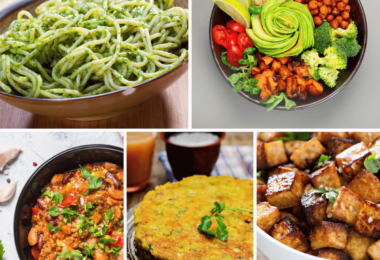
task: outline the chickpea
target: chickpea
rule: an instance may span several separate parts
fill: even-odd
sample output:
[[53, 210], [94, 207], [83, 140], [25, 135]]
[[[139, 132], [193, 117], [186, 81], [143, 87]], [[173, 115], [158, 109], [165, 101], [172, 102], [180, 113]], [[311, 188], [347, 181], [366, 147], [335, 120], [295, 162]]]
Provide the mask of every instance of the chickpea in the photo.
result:
[[334, 20], [334, 16], [333, 15], [329, 15], [326, 17], [326, 21], [330, 23], [330, 22]]
[[310, 9], [308, 4], [304, 4], [305, 8], [306, 7], [309, 11]]
[[332, 7], [330, 6], [326, 7], [328, 8], [328, 14], [331, 14], [332, 12]]
[[337, 5], [338, 10], [340, 11], [344, 11], [346, 7], [346, 4], [342, 3], [344, 2], [339, 2]]
[[353, 22], [353, 19], [350, 18], [348, 21], [349, 24]]
[[347, 5], [349, 2], [349, 0], [342, 0], [343, 3]]
[[339, 22], [336, 20], [332, 20], [334, 21], [330, 22], [330, 26], [335, 29], [337, 29], [339, 26]]
[[318, 16], [322, 18], [322, 20], [326, 20], [325, 19], [327, 15], [328, 14], [321, 14], [321, 12]]
[[310, 12], [312, 15], [312, 16], [316, 16], [320, 13], [319, 12], [318, 8], [314, 9], [311, 9]]
[[319, 6], [317, 6], [317, 1], [315, 0], [313, 0], [309, 2], [309, 8], [311, 9], [315, 9]]
[[332, 5], [332, 0], [323, 0], [323, 3], [326, 5]]
[[340, 24], [340, 25], [342, 29], [346, 29], [349, 25], [350, 24], [346, 21], [342, 21]]
[[323, 6], [323, 2], [317, 2], [317, 4], [318, 8], [322, 6]]
[[351, 17], [350, 16], [349, 12], [345, 11], [344, 10], [341, 14], [341, 15], [343, 19], [343, 20], [347, 20]]
[[335, 17], [335, 21], [336, 19], [339, 23], [343, 21], [343, 20], [342, 16], [339, 16]]
[[351, 12], [351, 6], [350, 5], [346, 5], [346, 7], [345, 11], [350, 12]]
[[332, 11], [332, 15], [335, 16], [341, 15], [340, 14], [340, 10], [339, 12], [338, 8], [334, 7]]
[[319, 9], [320, 14], [327, 15], [328, 13], [328, 11], [327, 6], [323, 5], [324, 6], [320, 7], [320, 11]]

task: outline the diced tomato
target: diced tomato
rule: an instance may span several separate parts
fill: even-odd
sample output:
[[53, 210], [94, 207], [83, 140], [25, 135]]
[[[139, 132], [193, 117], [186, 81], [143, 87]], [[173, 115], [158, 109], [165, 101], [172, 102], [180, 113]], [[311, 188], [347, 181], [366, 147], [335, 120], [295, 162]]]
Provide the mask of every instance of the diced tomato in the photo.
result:
[[232, 30], [233, 29], [229, 29], [227, 30], [228, 32], [228, 44], [227, 48], [228, 50], [228, 46], [233, 45], [238, 45], [237, 39], [238, 35], [238, 33], [237, 32]]
[[236, 22], [232, 23], [229, 23], [227, 27], [227, 29], [229, 28], [235, 31], [240, 33], [244, 33], [245, 32], [245, 28], [243, 26]]
[[112, 246], [119, 246], [123, 247], [123, 243], [124, 243], [122, 238], [120, 237], [122, 236], [113, 235], [115, 236], [110, 237], [114, 240], [116, 240], [116, 242], [113, 242], [109, 244]]
[[218, 44], [220, 45], [227, 46], [228, 44], [228, 34], [227, 30], [224, 26], [218, 25], [216, 25], [213, 29], [213, 33], [212, 31], [214, 41]]
[[31, 251], [32, 254], [35, 259], [38, 259], [40, 254], [40, 251], [37, 246], [34, 246]]
[[57, 205], [58, 207], [63, 208], [67, 206], [73, 205], [77, 205], [78, 193], [79, 192], [74, 192], [74, 193], [69, 195], [66, 199], [64, 199], [62, 203]]
[[33, 211], [33, 215], [36, 215], [41, 211], [35, 208], [33, 208], [32, 211]]
[[248, 35], [247, 33], [242, 33], [238, 35], [237, 40], [239, 47], [242, 51], [246, 50], [248, 48], [254, 47], [254, 44], [252, 40]]
[[227, 53], [227, 60], [232, 66], [236, 66], [236, 67], [241, 65], [238, 61], [241, 59], [243, 59], [243, 52], [238, 46], [234, 45], [230, 45], [228, 48]]

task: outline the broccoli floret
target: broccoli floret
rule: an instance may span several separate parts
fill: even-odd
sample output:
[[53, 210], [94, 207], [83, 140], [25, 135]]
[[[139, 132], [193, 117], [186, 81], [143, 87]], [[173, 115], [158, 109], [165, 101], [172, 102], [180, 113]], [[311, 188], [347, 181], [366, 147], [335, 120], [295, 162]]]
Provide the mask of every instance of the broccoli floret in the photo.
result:
[[325, 50], [326, 49], [334, 43], [335, 37], [334, 29], [331, 27], [329, 23], [325, 21], [318, 27], [314, 30], [315, 48], [320, 54], [323, 54]]
[[346, 53], [347, 57], [355, 57], [360, 51], [362, 47], [358, 44], [357, 40], [355, 39], [345, 37], [343, 38], [339, 38], [341, 39], [337, 40], [336, 44]]
[[358, 35], [358, 29], [355, 23], [353, 21], [345, 30], [341, 28], [335, 29], [334, 34], [340, 37], [345, 37], [349, 38], [356, 39]]
[[318, 73], [320, 77], [325, 83], [328, 87], [332, 88], [336, 86], [339, 72], [338, 70], [331, 68], [324, 67], [320, 67], [318, 70]]
[[319, 74], [318, 70], [319, 72], [319, 67], [314, 67], [310, 68], [308, 67], [309, 72], [310, 76], [316, 80], [317, 82], [320, 78]]
[[345, 52], [336, 44], [333, 44], [333, 45], [327, 48], [324, 52], [325, 57], [323, 63], [326, 66], [330, 68], [337, 69], [346, 69], [347, 67], [347, 56]]
[[318, 66], [323, 63], [323, 58], [321, 58], [315, 48], [311, 50], [305, 52], [301, 55], [301, 59], [304, 61], [308, 68], [310, 74], [315, 80], [319, 80], [318, 70]]

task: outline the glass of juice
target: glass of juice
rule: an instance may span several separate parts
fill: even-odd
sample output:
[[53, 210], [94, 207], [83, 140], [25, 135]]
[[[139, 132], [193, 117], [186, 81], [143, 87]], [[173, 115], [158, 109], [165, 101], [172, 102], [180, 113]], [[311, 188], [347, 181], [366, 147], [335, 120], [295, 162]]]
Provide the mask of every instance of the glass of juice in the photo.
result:
[[153, 158], [156, 139], [156, 132], [127, 132], [127, 192], [135, 192], [140, 190], [146, 187], [150, 180], [151, 176]]

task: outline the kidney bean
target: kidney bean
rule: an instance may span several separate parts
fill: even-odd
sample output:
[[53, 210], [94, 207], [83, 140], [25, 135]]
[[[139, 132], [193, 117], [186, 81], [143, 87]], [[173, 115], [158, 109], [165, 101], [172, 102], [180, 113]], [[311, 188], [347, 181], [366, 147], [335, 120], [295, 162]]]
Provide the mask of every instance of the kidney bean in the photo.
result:
[[51, 222], [51, 225], [54, 227], [58, 226], [59, 221], [57, 218], [55, 221]]
[[37, 245], [38, 249], [42, 249], [44, 245], [43, 236], [43, 234], [39, 234], [38, 239]]
[[64, 185], [67, 184], [74, 175], [74, 172], [68, 172], [70, 173], [66, 173], [62, 180], [62, 182]]
[[113, 180], [114, 186], [116, 189], [120, 189], [121, 188], [121, 184], [119, 180], [114, 176], [113, 175], [111, 172], [107, 172], [106, 174], [106, 178], [109, 178]]
[[47, 205], [46, 204], [43, 200], [42, 198], [38, 198], [37, 200], [37, 204], [39, 208], [43, 210], [46, 209]]
[[45, 220], [48, 222], [50, 222], [54, 220], [52, 216], [48, 215], [46, 215]]

